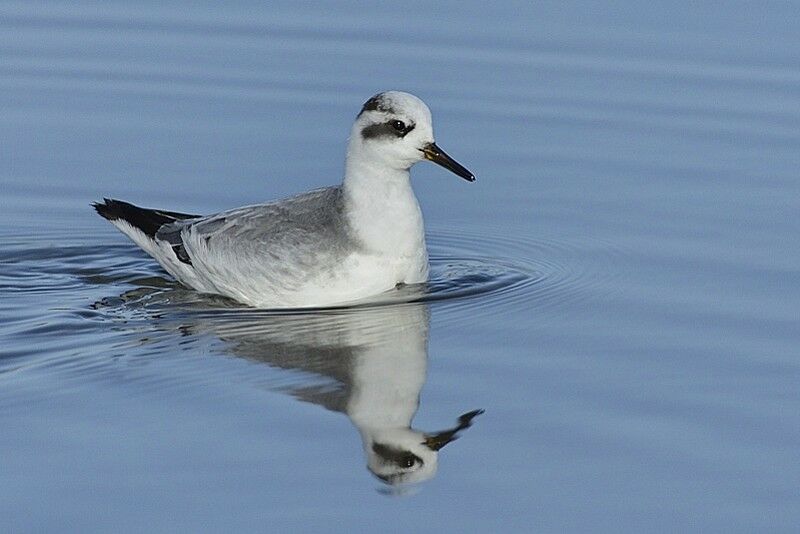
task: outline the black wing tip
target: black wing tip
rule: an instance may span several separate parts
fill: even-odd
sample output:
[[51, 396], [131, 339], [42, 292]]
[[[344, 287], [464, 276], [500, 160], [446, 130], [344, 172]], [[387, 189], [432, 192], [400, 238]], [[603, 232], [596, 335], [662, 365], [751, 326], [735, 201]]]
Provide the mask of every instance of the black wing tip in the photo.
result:
[[[123, 201], [104, 197], [102, 202], [94, 202], [92, 205], [98, 214], [109, 220], [117, 220], [119, 219], [128, 220], [131, 215], [133, 215], [150, 212], [156, 213], [156, 210], [152, 210], [145, 208], [141, 208], [130, 203]], [[166, 215], [170, 212], [164, 212]]]
[[199, 216], [183, 213], [144, 208], [119, 200], [104, 198], [102, 202], [95, 202], [91, 205], [101, 216], [110, 221], [122, 220], [145, 233], [149, 237], [153, 238], [161, 226], [181, 220], [196, 218]]
[[104, 198], [102, 203], [96, 202], [92, 204], [97, 213], [109, 221], [116, 221], [121, 220], [140, 230], [150, 238], [154, 238], [157, 231], [162, 225], [170, 222], [174, 222], [176, 218], [152, 209], [142, 208], [126, 202], [114, 199]]
[[97, 213], [108, 220], [116, 220], [120, 218], [121, 212], [119, 205], [120, 201], [103, 197], [103, 202], [93, 202], [91, 205]]

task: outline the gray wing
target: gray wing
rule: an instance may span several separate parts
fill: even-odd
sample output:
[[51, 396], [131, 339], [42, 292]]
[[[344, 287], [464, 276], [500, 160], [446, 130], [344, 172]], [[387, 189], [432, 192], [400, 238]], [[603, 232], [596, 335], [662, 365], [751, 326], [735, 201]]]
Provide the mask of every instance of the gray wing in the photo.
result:
[[218, 290], [224, 290], [226, 286], [249, 286], [245, 291], [272, 285], [291, 290], [335, 264], [353, 249], [354, 243], [345, 214], [341, 187], [329, 187], [275, 202], [239, 208], [203, 218], [177, 222], [163, 226], [156, 234], [156, 238], [169, 243], [180, 260], [191, 265], [198, 274], [211, 280]]

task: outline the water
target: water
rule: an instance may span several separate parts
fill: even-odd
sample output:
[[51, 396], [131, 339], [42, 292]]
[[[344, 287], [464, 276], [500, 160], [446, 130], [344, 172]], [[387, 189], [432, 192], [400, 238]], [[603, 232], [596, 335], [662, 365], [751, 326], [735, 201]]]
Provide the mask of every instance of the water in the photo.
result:
[[[0, 526], [11, 531], [609, 531], [632, 530], [791, 531], [800, 521], [798, 446], [800, 442], [800, 216], [800, 35], [795, 28], [800, 9], [792, 3], [585, 6], [577, 3], [479, 5], [414, 3], [366, 9], [343, 2], [325, 10], [288, 3], [164, 4], [86, 3], [46, 6], [4, 2], [0, 12]], [[417, 165], [413, 179], [427, 222], [434, 277], [422, 297], [416, 288], [397, 302], [362, 308], [287, 315], [249, 309], [182, 289], [88, 206], [103, 195], [186, 212], [213, 212], [338, 182], [350, 123], [364, 99], [381, 89], [411, 90], [431, 104], [440, 144], [478, 176], [470, 185], [431, 165]], [[438, 453], [419, 453], [421, 441], [456, 428], [459, 415], [484, 409]], [[400, 487], [380, 481], [399, 469], [418, 484]], [[410, 469], [402, 450], [419, 452]]]

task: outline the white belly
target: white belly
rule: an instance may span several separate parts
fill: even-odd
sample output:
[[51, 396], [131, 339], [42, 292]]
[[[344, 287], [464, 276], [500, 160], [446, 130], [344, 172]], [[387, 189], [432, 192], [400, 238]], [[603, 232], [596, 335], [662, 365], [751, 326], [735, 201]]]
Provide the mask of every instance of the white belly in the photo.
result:
[[277, 295], [274, 290], [250, 299], [250, 304], [260, 307], [318, 307], [344, 304], [374, 296], [392, 290], [399, 284], [410, 284], [426, 282], [428, 275], [428, 268], [427, 253], [423, 250], [415, 256], [391, 257], [360, 253], [355, 253], [343, 260], [336, 268], [325, 271], [305, 284], [297, 291]]

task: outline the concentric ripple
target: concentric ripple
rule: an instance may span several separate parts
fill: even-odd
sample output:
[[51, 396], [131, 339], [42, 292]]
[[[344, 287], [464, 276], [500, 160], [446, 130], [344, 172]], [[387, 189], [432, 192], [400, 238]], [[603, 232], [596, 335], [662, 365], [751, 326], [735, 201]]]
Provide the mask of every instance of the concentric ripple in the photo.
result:
[[[593, 292], [603, 288], [613, 272], [613, 247], [598, 243], [573, 244], [566, 241], [528, 240], [491, 235], [448, 232], [436, 230], [428, 235], [431, 269], [430, 281], [426, 284], [405, 286], [356, 305], [332, 309], [344, 310], [354, 308], [389, 306], [415, 302], [429, 303], [441, 318], [468, 312], [473, 316], [477, 313], [511, 313], [532, 309], [556, 308], [587, 297]], [[149, 259], [142, 260], [138, 250], [131, 265], [131, 258], [120, 257], [118, 266], [105, 265], [107, 271], [101, 273], [86, 267], [79, 273], [85, 283], [96, 284], [126, 282], [129, 287], [120, 294], [102, 298], [93, 306], [98, 309], [114, 309], [119, 312], [142, 310], [160, 314], [178, 310], [204, 315], [230, 315], [251, 314], [278, 315], [314, 313], [320, 309], [285, 310], [253, 309], [223, 297], [202, 294], [186, 289], [163, 275], [157, 265]], [[148, 272], [143, 272], [143, 267], [149, 263]]]
[[468, 310], [472, 314], [483, 312], [500, 313], [515, 313], [535, 309], [556, 313], [557, 309], [606, 290], [618, 269], [614, 268], [620, 250], [609, 244], [586, 240], [581, 242], [565, 239], [528, 239], [518, 236], [508, 237], [490, 230], [482, 234], [471, 234], [437, 231], [429, 236], [432, 273], [429, 292], [422, 300], [436, 302], [445, 317]]
[[[432, 275], [428, 284], [404, 286], [354, 307], [394, 305], [412, 302], [429, 302], [436, 312], [445, 317], [460, 313], [512, 313], [528, 309], [555, 309], [603, 290], [616, 272], [613, 246], [595, 241], [576, 242], [565, 239], [528, 239], [517, 236], [510, 237], [484, 229], [482, 233], [457, 232], [434, 229], [427, 236]], [[90, 311], [128, 314], [143, 311], [160, 314], [180, 311], [213, 315], [249, 313], [273, 314], [304, 313], [315, 310], [256, 310], [222, 297], [201, 294], [184, 288], [168, 277], [154, 261], [130, 243], [87, 243], [83, 240], [53, 247], [46, 243], [15, 242], [0, 251], [4, 266], [0, 275], [0, 287], [19, 295], [62, 293], [69, 294], [73, 302], [89, 302]], [[81, 306], [80, 313], [86, 313], [86, 307]]]

